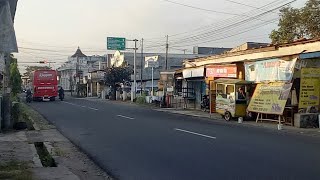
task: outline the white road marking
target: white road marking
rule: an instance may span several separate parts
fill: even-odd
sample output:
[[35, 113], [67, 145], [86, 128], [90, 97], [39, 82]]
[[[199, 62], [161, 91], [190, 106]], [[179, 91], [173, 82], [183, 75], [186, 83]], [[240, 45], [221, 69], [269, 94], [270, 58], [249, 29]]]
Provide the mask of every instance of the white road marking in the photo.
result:
[[87, 107], [92, 110], [98, 111], [99, 109], [94, 108], [90, 107]]
[[133, 120], [134, 118], [121, 115], [116, 115], [119, 117], [120, 117]]
[[211, 136], [198, 133], [194, 132], [181, 129], [176, 128], [173, 130], [178, 131], [191, 134], [200, 136], [212, 139], [216, 139], [216, 137]]
[[62, 101], [64, 103], [68, 104], [79, 107], [84, 108], [89, 108], [87, 109], [98, 111], [99, 109], [94, 108], [80, 105], [68, 102]]

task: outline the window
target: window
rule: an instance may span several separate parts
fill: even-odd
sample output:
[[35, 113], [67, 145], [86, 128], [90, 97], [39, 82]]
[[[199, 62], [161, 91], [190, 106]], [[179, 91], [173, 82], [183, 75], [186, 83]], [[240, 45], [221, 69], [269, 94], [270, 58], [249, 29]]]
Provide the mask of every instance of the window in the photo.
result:
[[226, 94], [230, 95], [231, 94], [235, 92], [234, 85], [227, 85], [226, 88]]

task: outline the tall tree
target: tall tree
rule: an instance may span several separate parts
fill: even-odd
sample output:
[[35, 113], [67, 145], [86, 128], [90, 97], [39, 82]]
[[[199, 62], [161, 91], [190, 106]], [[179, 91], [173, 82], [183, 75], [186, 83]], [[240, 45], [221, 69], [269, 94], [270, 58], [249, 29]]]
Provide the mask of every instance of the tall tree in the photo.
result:
[[298, 8], [286, 7], [280, 10], [280, 19], [278, 25], [278, 29], [272, 31], [269, 37], [272, 41], [272, 43], [282, 43], [291, 42], [298, 39], [303, 38], [313, 38], [320, 37], [320, 0], [308, 0], [304, 7]]
[[47, 70], [51, 69], [51, 67], [45, 66], [27, 66], [25, 70], [27, 71], [24, 73], [23, 72], [23, 76], [30, 77], [31, 73], [36, 70]]
[[303, 15], [303, 20], [305, 23], [306, 33], [312, 38], [320, 37], [320, 0], [308, 0], [304, 8], [302, 9]]
[[120, 86], [121, 83], [125, 83], [130, 81], [130, 76], [132, 73], [132, 69], [126, 66], [121, 66], [123, 67], [113, 67], [107, 68], [105, 76], [105, 83], [110, 86], [111, 86], [111, 99], [115, 100], [116, 92], [117, 87]]
[[17, 59], [12, 55], [10, 55], [10, 82], [12, 89], [12, 95], [15, 96], [19, 93], [20, 93], [21, 89], [22, 81], [20, 73], [18, 67]]

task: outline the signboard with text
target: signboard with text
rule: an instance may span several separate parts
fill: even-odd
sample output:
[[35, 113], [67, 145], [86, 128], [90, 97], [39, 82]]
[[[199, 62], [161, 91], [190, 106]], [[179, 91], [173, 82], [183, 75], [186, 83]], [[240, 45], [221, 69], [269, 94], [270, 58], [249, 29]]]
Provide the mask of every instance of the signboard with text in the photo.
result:
[[319, 106], [320, 90], [320, 69], [318, 68], [302, 68], [301, 71], [300, 93], [299, 104], [299, 108], [302, 108], [315, 107]]
[[288, 98], [291, 90], [292, 84], [293, 83], [275, 82], [274, 83], [262, 84], [258, 84], [248, 106], [248, 111], [266, 114], [271, 114], [282, 115]]
[[293, 74], [297, 58], [296, 58], [289, 60], [284, 60], [276, 58], [272, 59], [271, 59], [253, 62], [246, 62], [245, 65], [245, 80], [254, 82], [273, 81], [291, 81]]
[[115, 37], [107, 37], [107, 49], [110, 50], [125, 50], [126, 48], [126, 40], [125, 38]]
[[151, 56], [149, 57], [145, 57], [145, 68], [158, 68], [159, 66], [159, 60], [158, 62], [159, 56]]
[[216, 65], [218, 66], [207, 66], [206, 69], [206, 77], [221, 77], [236, 78], [237, 76], [237, 69], [236, 65], [229, 66], [225, 66], [221, 65], [222, 66]]

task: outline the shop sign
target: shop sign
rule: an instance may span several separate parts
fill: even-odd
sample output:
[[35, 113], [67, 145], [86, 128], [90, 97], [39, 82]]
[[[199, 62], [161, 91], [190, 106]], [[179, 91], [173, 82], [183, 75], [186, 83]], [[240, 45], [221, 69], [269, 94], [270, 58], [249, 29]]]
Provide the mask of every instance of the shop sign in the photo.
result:
[[301, 71], [300, 93], [299, 104], [299, 108], [319, 107], [320, 89], [320, 69], [318, 68], [302, 68]]
[[236, 65], [230, 65], [228, 66], [208, 66], [206, 69], [206, 77], [221, 77], [236, 78], [237, 76], [237, 69]]
[[291, 60], [284, 60], [276, 58], [272, 59], [271, 59], [254, 62], [246, 62], [245, 65], [245, 80], [254, 82], [273, 81], [291, 81], [293, 74], [297, 58], [295, 58]]
[[292, 84], [293, 83], [275, 82], [274, 83], [262, 84], [258, 84], [248, 106], [248, 111], [266, 114], [271, 114], [282, 115], [288, 98], [291, 90]]
[[199, 67], [197, 68], [184, 69], [183, 72], [183, 78], [190, 78], [199, 77], [203, 77], [204, 75], [204, 67]]

